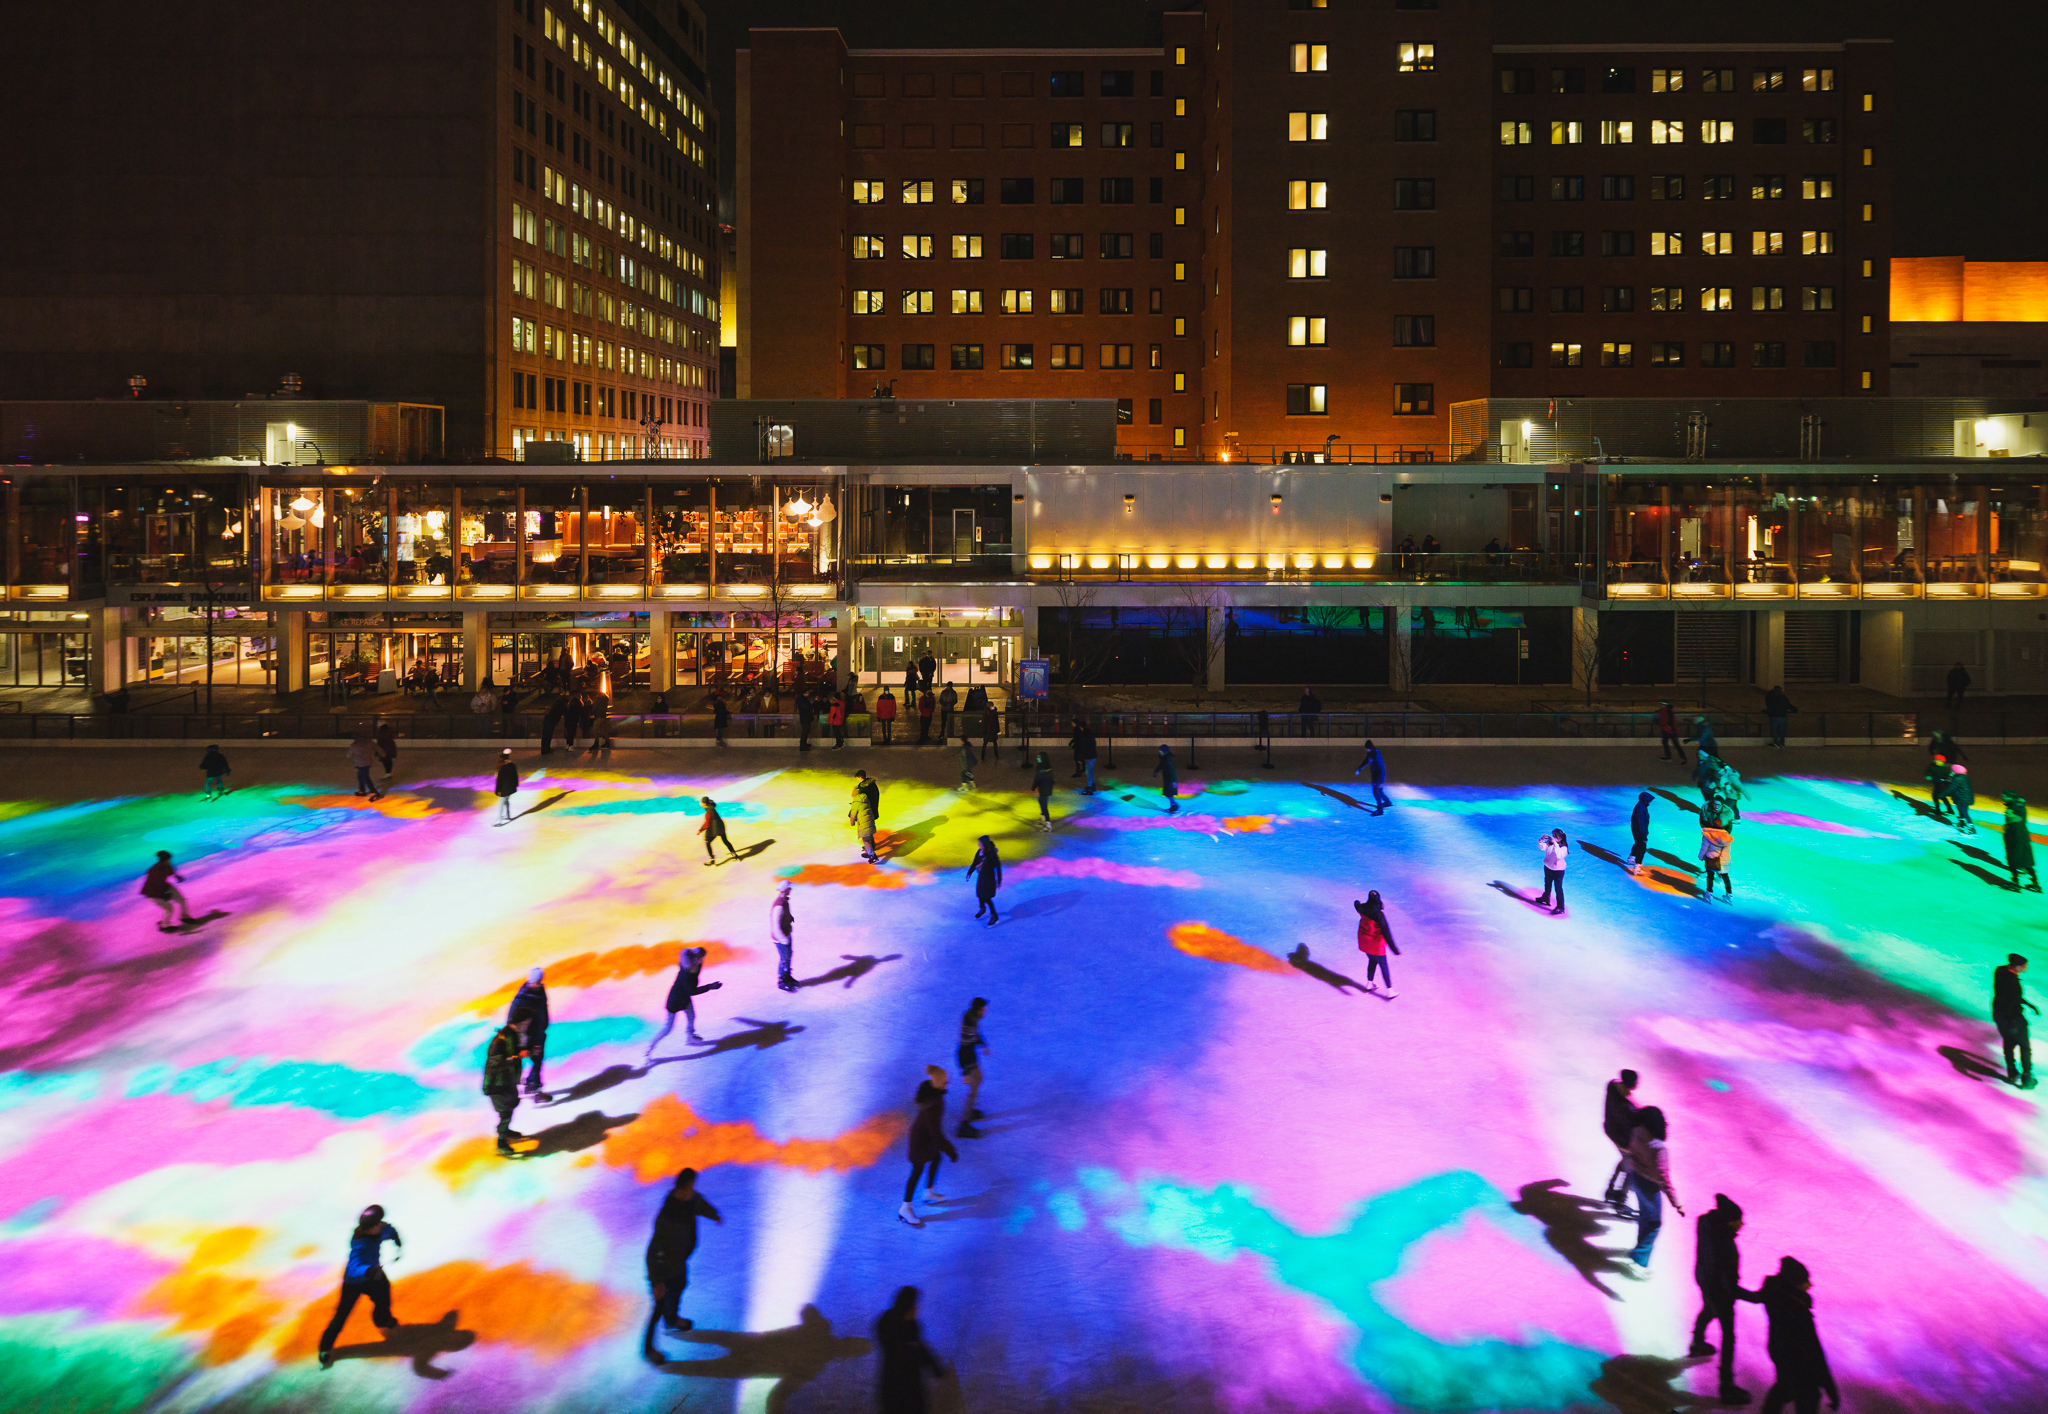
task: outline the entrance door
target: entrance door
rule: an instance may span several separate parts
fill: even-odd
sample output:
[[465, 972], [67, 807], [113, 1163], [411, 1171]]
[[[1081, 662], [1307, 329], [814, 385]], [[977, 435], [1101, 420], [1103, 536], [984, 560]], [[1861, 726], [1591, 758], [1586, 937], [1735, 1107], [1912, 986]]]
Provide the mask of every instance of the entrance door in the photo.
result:
[[957, 560], [972, 557], [977, 551], [976, 512], [971, 509], [955, 508], [952, 513], [953, 527], [953, 555]]

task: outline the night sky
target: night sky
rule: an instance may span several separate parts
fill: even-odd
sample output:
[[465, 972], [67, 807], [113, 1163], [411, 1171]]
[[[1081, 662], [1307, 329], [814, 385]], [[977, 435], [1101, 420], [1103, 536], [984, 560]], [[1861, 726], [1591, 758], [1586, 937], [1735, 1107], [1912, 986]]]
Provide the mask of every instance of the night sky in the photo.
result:
[[[2034, 0], [1952, 0], [1944, 5], [1905, 0], [1686, 0], [1496, 0], [1497, 43], [1822, 41], [1887, 37], [1896, 41], [1893, 128], [1894, 253], [1906, 256], [1958, 254], [1977, 260], [2048, 260], [2043, 181], [2048, 171], [2048, 107], [2038, 102], [2048, 9]], [[732, 220], [734, 137], [733, 51], [744, 43], [746, 26], [839, 26], [853, 48], [1157, 45], [1160, 12], [1196, 7], [1182, 0], [1038, 0], [1026, 6], [987, 0], [906, 0], [857, 5], [838, 0], [708, 0], [716, 102], [726, 118], [722, 129], [723, 219]]]

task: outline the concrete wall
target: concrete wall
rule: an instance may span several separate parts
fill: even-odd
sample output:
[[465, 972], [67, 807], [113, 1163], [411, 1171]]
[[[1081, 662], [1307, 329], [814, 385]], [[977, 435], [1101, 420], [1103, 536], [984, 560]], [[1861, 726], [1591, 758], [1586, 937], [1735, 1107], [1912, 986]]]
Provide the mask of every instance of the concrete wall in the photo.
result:
[[1397, 545], [1411, 535], [1419, 546], [1427, 535], [1435, 535], [1445, 551], [1481, 551], [1492, 538], [1505, 547], [1510, 543], [1510, 493], [1505, 485], [1462, 484], [1400, 485], [1395, 491], [1391, 519], [1391, 543]]
[[1257, 552], [1378, 553], [1390, 548], [1391, 506], [1380, 499], [1388, 490], [1388, 474], [1347, 468], [1272, 467], [1234, 469], [1227, 473], [1201, 467], [1143, 469], [1135, 464], [1128, 468], [1036, 469], [1022, 474], [1028, 536], [1029, 552]]

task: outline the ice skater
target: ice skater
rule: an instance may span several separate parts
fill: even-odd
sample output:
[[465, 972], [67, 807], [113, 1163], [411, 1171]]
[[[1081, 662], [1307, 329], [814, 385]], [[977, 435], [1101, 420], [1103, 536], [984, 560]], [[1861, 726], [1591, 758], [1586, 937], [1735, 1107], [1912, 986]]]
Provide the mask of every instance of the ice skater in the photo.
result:
[[962, 764], [960, 788], [963, 792], [972, 792], [976, 789], [975, 774], [978, 757], [973, 741], [969, 736], [963, 735], [960, 742]]
[[945, 1094], [948, 1082], [947, 1072], [935, 1065], [927, 1065], [925, 1080], [920, 1083], [915, 1098], [917, 1112], [909, 1131], [908, 1154], [911, 1167], [898, 1215], [900, 1220], [914, 1227], [925, 1225], [913, 1206], [914, 1190], [921, 1175], [925, 1178], [927, 1202], [942, 1202], [945, 1197], [934, 1189], [942, 1155], [959, 1162], [958, 1151], [944, 1132]]
[[881, 1361], [877, 1404], [881, 1414], [925, 1414], [928, 1400], [923, 1377], [926, 1371], [943, 1378], [948, 1371], [923, 1340], [918, 1319], [920, 1292], [916, 1286], [901, 1286], [891, 1306], [876, 1322], [875, 1333]]
[[367, 796], [371, 801], [380, 800], [384, 791], [371, 780], [371, 770], [376, 761], [375, 749], [370, 737], [359, 733], [352, 740], [346, 751], [346, 757], [356, 774], [355, 797]]
[[861, 857], [866, 862], [879, 863], [875, 847], [878, 787], [863, 770], [857, 772], [848, 813], [848, 821], [855, 831], [860, 845]]
[[966, 1104], [957, 1132], [959, 1138], [981, 1138], [973, 1123], [984, 1117], [978, 1106], [978, 1093], [984, 1079], [979, 1054], [989, 1046], [981, 1030], [981, 1022], [989, 1005], [986, 998], [975, 997], [962, 1017], [956, 1059], [962, 1077], [968, 1088]]
[[1774, 1381], [1763, 1400], [1763, 1414], [1778, 1414], [1789, 1402], [1799, 1414], [1817, 1414], [1821, 1393], [1826, 1392], [1831, 1411], [1840, 1408], [1840, 1394], [1818, 1335], [1812, 1312], [1810, 1272], [1798, 1259], [1788, 1256], [1782, 1258], [1779, 1271], [1765, 1278], [1757, 1294], [1769, 1321], [1767, 1348], [1774, 1367]]
[[1632, 1096], [1639, 1082], [1638, 1074], [1632, 1069], [1623, 1068], [1617, 1079], [1608, 1081], [1605, 1086], [1603, 1109], [1603, 1131], [1618, 1150], [1625, 1154], [1629, 1146], [1637, 1112]]
[[520, 1029], [508, 1021], [495, 1032], [487, 1049], [481, 1090], [491, 1102], [498, 1116], [497, 1153], [502, 1157], [516, 1157], [511, 1141], [526, 1137], [511, 1128], [511, 1119], [519, 1103], [519, 1081], [524, 1053]]
[[1538, 840], [1544, 858], [1544, 888], [1541, 900], [1541, 905], [1550, 905], [1555, 890], [1555, 904], [1550, 910], [1554, 916], [1563, 913], [1565, 905], [1565, 878], [1569, 854], [1569, 844], [1564, 831], [1559, 827]]
[[1357, 943], [1359, 950], [1368, 957], [1365, 987], [1368, 992], [1377, 992], [1373, 979], [1376, 973], [1385, 981], [1386, 989], [1383, 995], [1390, 1000], [1398, 996], [1391, 985], [1391, 974], [1387, 956], [1390, 948], [1394, 955], [1400, 955], [1400, 950], [1393, 940], [1379, 891], [1371, 890], [1365, 902], [1354, 900], [1354, 908], [1358, 914]]
[[1049, 803], [1054, 787], [1054, 775], [1047, 753], [1041, 752], [1037, 754], [1033, 785], [1038, 801], [1041, 831], [1049, 831], [1053, 828], [1049, 812]]
[[1771, 745], [1776, 748], [1784, 748], [1789, 725], [1789, 716], [1798, 710], [1791, 702], [1781, 686], [1773, 686], [1765, 695], [1765, 710], [1771, 737]]
[[705, 847], [707, 852], [706, 867], [717, 864], [714, 845], [722, 842], [728, 850], [728, 857], [735, 860], [739, 857], [728, 836], [725, 822], [711, 797], [700, 797], [700, 804], [703, 808], [703, 817], [698, 833], [704, 836]]
[[657, 1322], [673, 1335], [693, 1330], [694, 1322], [680, 1315], [680, 1304], [688, 1283], [688, 1263], [698, 1244], [698, 1220], [705, 1217], [723, 1226], [722, 1214], [695, 1190], [696, 1170], [687, 1167], [678, 1174], [655, 1219], [644, 1258], [653, 1308], [643, 1333], [642, 1355], [650, 1364], [665, 1364], [665, 1357], [654, 1341]]
[[395, 770], [395, 763], [398, 747], [394, 729], [388, 721], [380, 725], [375, 738], [376, 751], [382, 768], [383, 778], [387, 783], [391, 780]]
[[1688, 764], [1684, 746], [1680, 739], [1674, 711], [1670, 701], [1661, 701], [1655, 719], [1658, 727], [1664, 760], [1671, 760], [1675, 751], [1677, 760], [1682, 764]]
[[1947, 756], [1938, 753], [1931, 756], [1924, 777], [1929, 787], [1930, 802], [1934, 809], [1937, 818], [1946, 822], [1948, 818], [1949, 792], [1953, 776], [1953, 768]]
[[2042, 892], [2036, 871], [2029, 825], [2027, 801], [2016, 794], [2008, 792], [2003, 795], [2004, 813], [2003, 834], [2006, 862], [2015, 891], [2020, 888], [2020, 873], [2028, 875], [2027, 891]]
[[1968, 766], [1960, 761], [1951, 762], [1952, 772], [1948, 788], [1948, 796], [1955, 809], [1955, 822], [1959, 832], [1965, 835], [1973, 835], [1977, 833], [1973, 818], [1974, 790]]
[[770, 910], [770, 937], [778, 956], [778, 988], [786, 992], [794, 992], [800, 989], [793, 976], [793, 914], [790, 903], [792, 881], [784, 880], [779, 886]]
[[1654, 797], [1651, 792], [1642, 791], [1639, 796], [1631, 815], [1632, 846], [1627, 867], [1632, 876], [1640, 874], [1643, 859], [1648, 849], [1648, 840], [1650, 824], [1650, 808]]
[[522, 1040], [522, 1049], [530, 1061], [524, 1084], [525, 1093], [543, 1103], [549, 1098], [544, 1091], [542, 1074], [549, 1017], [549, 1005], [542, 967], [530, 968], [524, 983], [518, 988], [508, 1010], [507, 1025], [518, 1027]]
[[1365, 744], [1365, 755], [1359, 766], [1354, 769], [1354, 776], [1369, 771], [1376, 807], [1373, 814], [1382, 815], [1390, 803], [1384, 789], [1386, 772], [1383, 755], [1373, 741], [1367, 740]]
[[231, 772], [228, 760], [218, 745], [209, 745], [202, 757], [200, 764], [205, 780], [205, 801], [212, 802], [228, 793], [226, 779]]
[[731, 713], [721, 691], [714, 690], [711, 700], [715, 744], [720, 748], [727, 748], [726, 734], [730, 721]]
[[1728, 870], [1732, 854], [1732, 826], [1717, 813], [1702, 813], [1701, 820], [1701, 839], [1699, 854], [1705, 879], [1707, 898], [1713, 898], [1715, 881], [1719, 879], [1725, 895], [1732, 901], [1732, 879]]
[[494, 791], [499, 807], [499, 816], [493, 827], [500, 827], [512, 822], [512, 798], [519, 788], [519, 777], [510, 747], [501, 750], [494, 785]]
[[2022, 1089], [2033, 1089], [2036, 1083], [2032, 1070], [2029, 1024], [2025, 1014], [2029, 1009], [2039, 1014], [2039, 1008], [2025, 999], [2022, 978], [2028, 967], [2028, 959], [2019, 953], [2009, 953], [2007, 963], [1995, 969], [1992, 1009], [1994, 1023], [2000, 1035], [2008, 1082]]
[[722, 987], [722, 982], [698, 983], [707, 950], [699, 945], [680, 950], [678, 970], [666, 999], [667, 1016], [661, 1030], [650, 1040], [642, 1060], [652, 1059], [656, 1046], [672, 1031], [678, 1012], [686, 1016], [686, 1039], [688, 1043], [698, 1045], [706, 1044], [696, 1032], [694, 997]]
[[1761, 1296], [1740, 1287], [1737, 1238], [1744, 1221], [1742, 1209], [1725, 1194], [1715, 1194], [1715, 1207], [1697, 1219], [1695, 1277], [1703, 1302], [1695, 1321], [1689, 1355], [1695, 1359], [1715, 1355], [1716, 1347], [1705, 1339], [1708, 1326], [1717, 1321], [1721, 1328], [1719, 1400], [1726, 1405], [1748, 1404], [1751, 1395], [1735, 1383], [1734, 1372], [1737, 1339], [1734, 1308], [1737, 1301], [1758, 1302]]
[[1168, 804], [1167, 814], [1171, 815], [1179, 813], [1177, 777], [1177, 764], [1169, 745], [1161, 744], [1158, 749], [1158, 759], [1151, 774], [1160, 777], [1162, 796]]
[[[140, 894], [156, 903], [163, 911], [163, 919], [158, 925], [159, 931], [168, 932], [193, 923], [188, 902], [172, 881], [183, 882], [183, 876], [176, 870], [170, 851], [156, 851], [156, 861], [149, 869], [139, 890]], [[183, 915], [175, 925], [173, 921], [174, 914]]]
[[988, 926], [994, 926], [998, 921], [995, 899], [1002, 880], [1002, 867], [996, 846], [990, 836], [984, 835], [979, 838], [976, 854], [965, 872], [974, 878], [978, 905], [975, 917], [979, 919], [986, 915]]
[[1638, 1220], [1637, 1242], [1629, 1255], [1633, 1265], [1623, 1270], [1636, 1279], [1647, 1279], [1650, 1256], [1662, 1224], [1662, 1203], [1668, 1193], [1674, 1210], [1682, 1217], [1684, 1213], [1671, 1179], [1666, 1120], [1660, 1108], [1650, 1105], [1637, 1110], [1626, 1154], [1630, 1188], [1637, 1198]]
[[1092, 795], [1096, 792], [1095, 772], [1098, 753], [1097, 737], [1085, 719], [1076, 719], [1073, 735], [1069, 743], [1073, 751], [1076, 764], [1075, 776], [1085, 776], [1084, 794]]
[[363, 1210], [351, 1235], [335, 1312], [318, 1341], [318, 1361], [322, 1369], [332, 1368], [332, 1350], [358, 1300], [366, 1295], [371, 1301], [373, 1323], [382, 1330], [391, 1330], [400, 1324], [391, 1309], [391, 1287], [382, 1265], [382, 1245], [388, 1241], [398, 1248], [392, 1260], [401, 1260], [404, 1246], [397, 1229], [386, 1221], [384, 1207], [374, 1204]]

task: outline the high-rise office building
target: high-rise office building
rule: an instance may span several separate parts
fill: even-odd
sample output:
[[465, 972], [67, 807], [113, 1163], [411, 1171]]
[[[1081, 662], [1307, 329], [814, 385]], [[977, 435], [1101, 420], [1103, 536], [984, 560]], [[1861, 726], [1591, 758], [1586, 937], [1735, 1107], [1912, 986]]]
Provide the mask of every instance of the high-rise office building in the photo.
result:
[[694, 0], [457, 0], [426, 7], [375, 0], [345, 7], [89, 4], [13, 16], [10, 44], [39, 58], [20, 71], [12, 211], [0, 235], [0, 391], [17, 398], [68, 399], [126, 395], [139, 376], [147, 398], [232, 398], [276, 391], [290, 374], [307, 397], [403, 400], [444, 406], [450, 457], [521, 457], [532, 442], [574, 443], [587, 458], [702, 455], [708, 442], [702, 404], [716, 394], [719, 257], [715, 224], [717, 125], [706, 80], [704, 18]]

